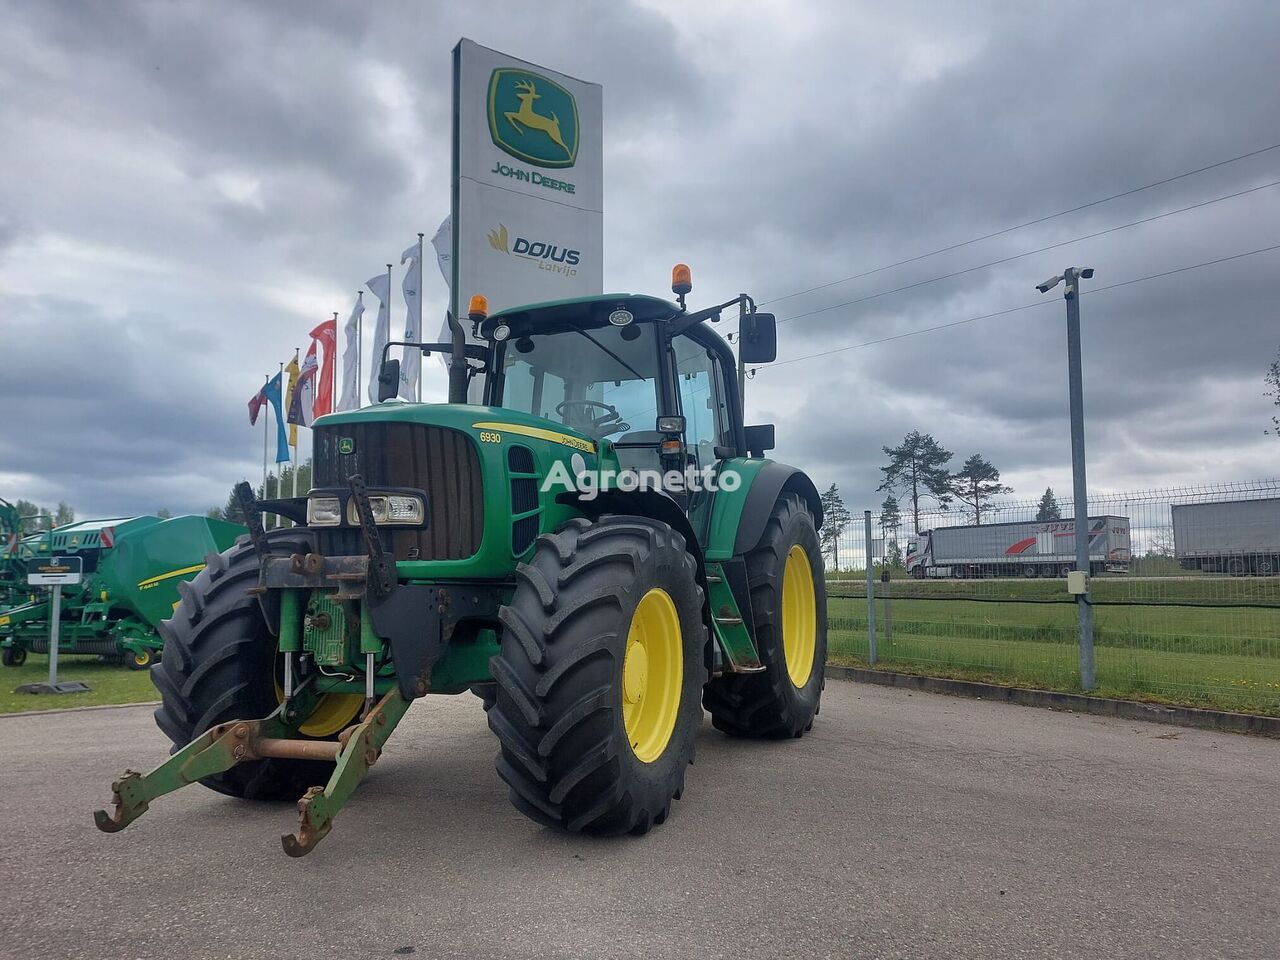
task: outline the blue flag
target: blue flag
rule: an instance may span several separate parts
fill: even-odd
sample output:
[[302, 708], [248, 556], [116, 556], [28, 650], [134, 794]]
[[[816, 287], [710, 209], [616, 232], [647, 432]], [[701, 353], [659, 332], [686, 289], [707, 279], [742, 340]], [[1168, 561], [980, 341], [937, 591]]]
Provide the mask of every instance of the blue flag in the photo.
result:
[[285, 422], [282, 412], [282, 373], [277, 373], [263, 388], [262, 393], [271, 404], [276, 416], [278, 438], [276, 463], [285, 462], [291, 459]]

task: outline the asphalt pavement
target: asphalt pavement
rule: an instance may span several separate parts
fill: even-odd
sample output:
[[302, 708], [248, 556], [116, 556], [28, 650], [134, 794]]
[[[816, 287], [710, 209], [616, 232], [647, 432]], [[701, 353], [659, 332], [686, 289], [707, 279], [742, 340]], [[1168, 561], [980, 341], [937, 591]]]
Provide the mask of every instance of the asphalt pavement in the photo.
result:
[[414, 707], [328, 838], [306, 859], [284, 856], [278, 838], [295, 824], [293, 805], [247, 805], [195, 786], [155, 802], [150, 812], [119, 835], [101, 834], [90, 814], [109, 799], [109, 781], [126, 767], [145, 769], [167, 753], [147, 707], [0, 719], [0, 806], [3, 816], [0, 957], [28, 958], [558, 958], [1027, 957], [1280, 957], [1280, 742], [831, 681], [813, 732], [798, 742], [731, 742], [704, 723], [685, 793], [668, 822], [645, 837], [602, 840], [562, 835], [537, 826], [513, 810], [493, 769], [494, 745], [478, 699], [429, 698]]

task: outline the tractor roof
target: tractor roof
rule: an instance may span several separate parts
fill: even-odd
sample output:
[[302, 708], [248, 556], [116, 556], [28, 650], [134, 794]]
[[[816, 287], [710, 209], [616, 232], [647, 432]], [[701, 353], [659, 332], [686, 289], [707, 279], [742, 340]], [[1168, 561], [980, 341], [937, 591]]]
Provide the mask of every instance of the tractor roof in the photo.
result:
[[553, 332], [579, 328], [593, 328], [607, 324], [609, 314], [618, 309], [630, 310], [637, 322], [665, 319], [681, 314], [681, 308], [673, 302], [653, 296], [623, 293], [614, 293], [595, 296], [523, 305], [502, 310], [486, 320], [482, 328], [487, 333], [503, 321], [519, 333]]

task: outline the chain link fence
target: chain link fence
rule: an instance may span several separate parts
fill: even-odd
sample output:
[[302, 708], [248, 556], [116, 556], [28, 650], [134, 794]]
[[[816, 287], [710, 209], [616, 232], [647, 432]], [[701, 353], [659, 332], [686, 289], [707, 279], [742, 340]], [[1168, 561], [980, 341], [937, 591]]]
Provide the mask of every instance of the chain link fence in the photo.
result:
[[[1097, 496], [1089, 501], [1090, 554], [1098, 694], [1280, 716], [1280, 479]], [[873, 514], [871, 542], [865, 537], [862, 515], [828, 542], [829, 658], [834, 663], [871, 663], [865, 566], [870, 554], [874, 577], [875, 665], [887, 669], [1063, 690], [1079, 690], [1079, 628], [1075, 597], [1067, 592], [1066, 573], [1075, 567], [1073, 504], [1067, 497], [1046, 514], [1039, 501], [996, 502], [982, 507], [981, 525], [974, 525], [972, 512], [922, 510], [917, 519], [909, 501], [902, 504], [901, 518]]]

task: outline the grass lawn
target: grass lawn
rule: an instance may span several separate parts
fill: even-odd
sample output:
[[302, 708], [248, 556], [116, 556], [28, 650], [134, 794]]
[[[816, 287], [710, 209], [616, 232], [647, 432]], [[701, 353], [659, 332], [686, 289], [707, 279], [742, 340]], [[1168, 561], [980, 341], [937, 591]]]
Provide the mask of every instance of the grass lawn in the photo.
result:
[[[1280, 579], [1205, 577], [1142, 582], [1096, 579], [1095, 636], [1099, 694], [1280, 716], [1280, 604], [1270, 605], [1280, 590]], [[1078, 692], [1077, 620], [1071, 602], [988, 602], [984, 600], [1068, 600], [1060, 581], [994, 581], [929, 583], [895, 582], [892, 586], [892, 639], [885, 636], [885, 600], [877, 599], [879, 666], [905, 672]], [[0, 713], [87, 705], [128, 703], [159, 699], [147, 672], [99, 663], [95, 658], [62, 657], [59, 679], [87, 681], [92, 691], [54, 697], [12, 693], [14, 686], [47, 678], [47, 656], [32, 654], [22, 668], [0, 668]], [[866, 602], [842, 585], [833, 585], [829, 602], [829, 658], [832, 663], [865, 665], [867, 659]], [[1253, 603], [1255, 606], [1208, 606], [1214, 603]], [[1124, 604], [1106, 605], [1107, 600], [1129, 600]]]
[[36, 695], [12, 692], [21, 684], [46, 681], [48, 677], [48, 656], [32, 653], [22, 667], [0, 667], [0, 714], [31, 710], [54, 709], [94, 705], [135, 703], [160, 699], [147, 671], [131, 670], [119, 664], [105, 664], [92, 657], [59, 656], [58, 680], [81, 680], [91, 686], [89, 692], [54, 695]]
[[[1126, 606], [1096, 606], [1095, 646], [1100, 695], [1280, 715], [1280, 608]], [[1069, 691], [1078, 691], [1077, 621], [1073, 605], [893, 599], [893, 639], [885, 638], [885, 604], [877, 601], [878, 666], [909, 672]], [[834, 663], [865, 664], [867, 656], [865, 599], [832, 597], [829, 602], [829, 659]]]

